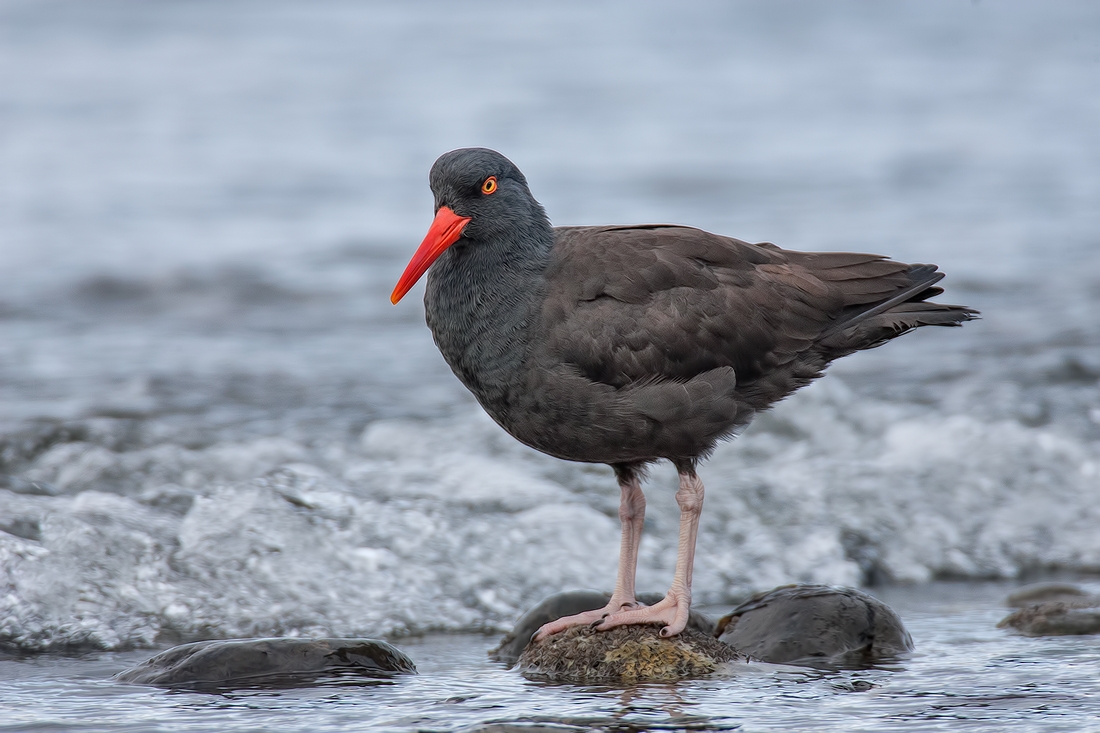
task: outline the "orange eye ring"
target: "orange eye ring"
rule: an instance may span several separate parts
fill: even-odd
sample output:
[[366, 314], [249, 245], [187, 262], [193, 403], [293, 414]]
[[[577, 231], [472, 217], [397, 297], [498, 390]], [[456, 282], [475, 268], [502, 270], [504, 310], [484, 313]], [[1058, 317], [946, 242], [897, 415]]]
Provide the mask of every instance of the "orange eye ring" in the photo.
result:
[[486, 195], [492, 194], [496, 191], [498, 186], [496, 176], [490, 176], [482, 183], [481, 192]]

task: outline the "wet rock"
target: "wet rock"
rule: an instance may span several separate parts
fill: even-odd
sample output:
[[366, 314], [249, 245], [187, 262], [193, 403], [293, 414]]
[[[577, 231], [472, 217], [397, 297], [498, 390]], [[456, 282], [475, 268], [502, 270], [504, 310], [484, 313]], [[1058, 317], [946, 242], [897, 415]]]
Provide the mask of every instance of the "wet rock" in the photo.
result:
[[1079, 599], [1067, 601], [1046, 601], [1028, 606], [1012, 613], [997, 624], [997, 628], [1011, 628], [1027, 636], [1083, 635], [1100, 633], [1100, 597], [1086, 596]]
[[719, 639], [751, 657], [765, 662], [833, 666], [861, 666], [894, 657], [913, 650], [912, 639], [895, 612], [880, 601], [856, 589], [818, 585], [788, 585], [755, 595], [718, 621], [717, 631]]
[[1028, 636], [1081, 635], [1100, 633], [1100, 596], [1091, 595], [1076, 585], [1064, 583], [1049, 582], [1024, 586], [1006, 597], [1006, 605], [1019, 609], [997, 623], [998, 628], [1010, 628]]
[[587, 626], [574, 627], [527, 646], [518, 662], [521, 673], [532, 678], [579, 684], [628, 684], [657, 681], [673, 681], [707, 675], [719, 670], [725, 663], [745, 661], [745, 657], [707, 633], [691, 628], [674, 637], [667, 639], [660, 636], [661, 625], [634, 625], [599, 631]]
[[[512, 631], [505, 636], [497, 647], [489, 652], [489, 658], [511, 665], [515, 664], [537, 630], [544, 624], [562, 617], [600, 608], [606, 605], [610, 598], [610, 594], [591, 590], [572, 590], [551, 595], [532, 608], [518, 620]], [[708, 635], [713, 635], [715, 622], [703, 614], [693, 610], [689, 619], [689, 627]], [[643, 603], [651, 605], [661, 600], [664, 595], [657, 593], [640, 593], [636, 598]]]
[[1078, 602], [1092, 597], [1087, 592], [1075, 585], [1065, 583], [1045, 582], [1024, 586], [1011, 593], [1006, 599], [1006, 606], [1014, 608], [1022, 608], [1032, 605], [1045, 602]]
[[301, 639], [296, 638], [255, 639], [195, 642], [174, 647], [116, 675], [115, 679], [121, 682], [162, 686], [279, 687], [305, 685], [323, 676], [355, 676], [371, 679], [384, 679], [399, 674], [416, 674], [416, 668], [411, 659], [390, 644], [375, 639], [343, 638]]

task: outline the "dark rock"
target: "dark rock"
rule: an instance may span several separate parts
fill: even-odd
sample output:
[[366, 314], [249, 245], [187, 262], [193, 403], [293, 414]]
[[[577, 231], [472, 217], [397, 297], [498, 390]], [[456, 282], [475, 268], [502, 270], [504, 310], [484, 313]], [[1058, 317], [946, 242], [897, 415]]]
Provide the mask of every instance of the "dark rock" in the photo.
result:
[[600, 631], [587, 626], [577, 626], [528, 645], [519, 659], [519, 669], [526, 677], [578, 684], [631, 684], [656, 681], [672, 681], [708, 675], [716, 671], [725, 663], [745, 661], [745, 657], [708, 634], [689, 627], [673, 638], [660, 637], [661, 625], [631, 625]]
[[[491, 659], [510, 665], [515, 664], [537, 630], [543, 625], [562, 617], [600, 608], [608, 603], [611, 594], [590, 590], [572, 590], [551, 595], [532, 608], [519, 619], [512, 631], [505, 636], [497, 647], [488, 653]], [[689, 627], [708, 635], [713, 635], [715, 622], [703, 614], [693, 610], [689, 618]], [[641, 593], [636, 596], [640, 602], [651, 605], [661, 600], [664, 595], [659, 593]]]
[[755, 595], [718, 621], [717, 632], [720, 640], [755, 659], [767, 662], [823, 666], [863, 666], [913, 651], [912, 640], [896, 613], [882, 602], [859, 590], [821, 585], [788, 585]]
[[116, 675], [115, 679], [122, 682], [162, 686], [277, 687], [305, 685], [322, 676], [355, 676], [371, 679], [384, 679], [399, 674], [416, 674], [415, 664], [404, 653], [385, 642], [373, 639], [345, 638], [302, 639], [297, 638], [254, 639], [195, 642], [174, 647]]
[[1080, 599], [1068, 601], [1048, 601], [1037, 603], [1013, 612], [997, 624], [997, 628], [1011, 628], [1027, 636], [1083, 635], [1100, 633], [1100, 597], [1086, 596]]
[[1052, 582], [1047, 582], [1023, 586], [1009, 595], [1006, 600], [1006, 606], [1014, 608], [1022, 608], [1032, 605], [1045, 602], [1075, 602], [1090, 598], [1090, 595], [1080, 588], [1072, 584]]

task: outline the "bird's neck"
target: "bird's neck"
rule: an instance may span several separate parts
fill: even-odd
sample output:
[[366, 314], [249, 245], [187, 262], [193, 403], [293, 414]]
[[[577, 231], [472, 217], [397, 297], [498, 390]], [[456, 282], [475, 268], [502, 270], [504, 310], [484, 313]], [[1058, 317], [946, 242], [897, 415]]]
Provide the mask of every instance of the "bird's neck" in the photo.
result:
[[457, 376], [492, 415], [494, 407], [505, 407], [511, 400], [510, 392], [518, 384], [545, 290], [545, 272], [553, 242], [553, 230], [544, 216], [532, 221], [527, 227], [511, 229], [507, 235], [479, 241], [463, 239], [443, 253], [428, 273], [425, 301], [427, 323], [442, 354]]

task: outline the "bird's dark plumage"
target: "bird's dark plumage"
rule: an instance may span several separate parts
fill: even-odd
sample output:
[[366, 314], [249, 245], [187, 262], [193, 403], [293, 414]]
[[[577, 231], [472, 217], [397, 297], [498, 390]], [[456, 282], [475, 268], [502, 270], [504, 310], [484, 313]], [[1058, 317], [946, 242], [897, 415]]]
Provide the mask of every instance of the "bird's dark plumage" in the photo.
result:
[[545, 275], [547, 290], [540, 324], [546, 333], [535, 354], [574, 367], [587, 383], [614, 388], [622, 417], [647, 423], [630, 443], [637, 458], [691, 458], [708, 453], [717, 439], [746, 424], [755, 411], [762, 410], [819, 376], [830, 361], [926, 324], [955, 325], [973, 315], [968, 309], [922, 302], [939, 290], [931, 286], [943, 276], [930, 266], [897, 263], [876, 255], [789, 252], [769, 244], [752, 244], [678, 225], [631, 227], [570, 227], [555, 229], [555, 242]]
[[[429, 179], [436, 199], [437, 220], [417, 255], [430, 265], [425, 301], [428, 324], [444, 357], [489, 414], [517, 439], [546, 453], [571, 460], [615, 465], [625, 492], [643, 464], [663, 458], [674, 461], [684, 477], [694, 477], [694, 463], [763, 410], [820, 376], [831, 361], [926, 325], [956, 326], [978, 315], [970, 308], [929, 302], [943, 276], [934, 265], [908, 265], [874, 254], [796, 252], [673, 225], [552, 227], [517, 167], [494, 150], [464, 149], [445, 154], [434, 165]], [[396, 302], [426, 267], [412, 264], [393, 295]]]
[[[429, 324], [447, 361], [491, 416], [521, 441], [564, 459], [615, 464], [644, 462], [661, 458], [685, 461], [710, 453], [717, 441], [747, 424], [751, 417], [816, 378], [833, 359], [874, 346], [922, 325], [958, 325], [976, 314], [966, 307], [928, 303], [942, 274], [932, 265], [908, 265], [870, 254], [796, 252], [671, 225], [552, 228], [517, 167], [492, 150], [468, 149], [445, 154], [432, 169], [431, 181], [438, 203], [472, 219], [457, 243], [446, 250], [429, 272], [425, 299]], [[478, 192], [482, 180], [497, 175], [501, 187], [490, 197]]]

